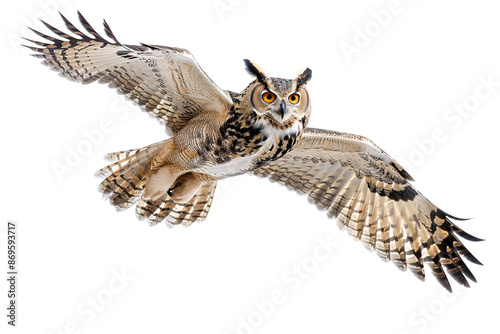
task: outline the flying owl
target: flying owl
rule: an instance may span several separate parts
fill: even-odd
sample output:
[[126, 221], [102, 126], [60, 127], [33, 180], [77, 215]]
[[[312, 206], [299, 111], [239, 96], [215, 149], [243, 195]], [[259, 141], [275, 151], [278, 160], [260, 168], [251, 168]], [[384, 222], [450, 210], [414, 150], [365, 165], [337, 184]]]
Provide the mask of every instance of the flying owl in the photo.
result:
[[101, 82], [115, 88], [165, 125], [169, 139], [141, 148], [106, 155], [113, 163], [96, 173], [104, 179], [98, 188], [117, 210], [124, 210], [136, 204], [136, 213], [139, 219], [147, 219], [152, 226], [166, 219], [168, 225], [187, 225], [204, 220], [207, 216], [218, 180], [247, 173], [267, 178], [304, 195], [329, 217], [336, 217], [338, 225], [385, 261], [391, 261], [402, 270], [408, 269], [423, 281], [425, 263], [443, 286], [451, 292], [451, 287], [443, 269], [459, 283], [468, 287], [468, 280], [477, 281], [461, 257], [481, 265], [456, 236], [473, 241], [481, 240], [461, 230], [452, 220], [461, 220], [442, 211], [423, 196], [409, 182], [414, 180], [395, 160], [367, 138], [356, 135], [307, 127], [311, 111], [311, 100], [307, 88], [312, 72], [306, 67], [294, 80], [269, 77], [254, 63], [245, 59], [246, 70], [256, 78], [240, 93], [220, 89], [206, 74], [187, 50], [150, 44], [130, 45], [120, 43], [104, 20], [104, 30], [110, 41], [96, 32], [82, 15], [77, 13], [87, 35], [61, 15], [70, 35], [42, 21], [57, 37], [32, 30], [49, 43], [29, 40], [38, 46], [27, 46], [47, 65], [69, 79], [82, 83]]

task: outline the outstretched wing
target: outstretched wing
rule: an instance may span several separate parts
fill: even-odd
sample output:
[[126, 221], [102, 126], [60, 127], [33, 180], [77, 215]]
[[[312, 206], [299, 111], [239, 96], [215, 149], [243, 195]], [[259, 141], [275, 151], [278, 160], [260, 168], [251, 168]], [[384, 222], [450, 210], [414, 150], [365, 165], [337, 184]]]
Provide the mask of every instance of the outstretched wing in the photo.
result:
[[79, 19], [89, 36], [80, 31], [61, 14], [63, 20], [68, 30], [76, 36], [72, 36], [42, 21], [57, 37], [52, 37], [32, 29], [36, 34], [51, 42], [47, 43], [29, 40], [38, 47], [26, 46], [36, 52], [34, 56], [44, 59], [43, 63], [55, 70], [68, 79], [84, 83], [95, 82], [108, 83], [110, 87], [117, 88], [119, 93], [124, 94], [166, 125], [169, 135], [178, 132], [193, 117], [205, 111], [220, 111], [230, 107], [232, 103], [230, 97], [215, 84], [203, 71], [189, 51], [178, 48], [143, 44], [139, 45], [124, 45], [118, 41], [105, 21], [104, 26], [106, 34], [113, 41], [108, 41], [96, 32], [78, 11]]
[[385, 261], [391, 260], [401, 270], [410, 269], [416, 276], [423, 280], [425, 276], [423, 263], [428, 264], [432, 272], [446, 289], [452, 291], [443, 269], [462, 285], [469, 287], [466, 277], [475, 282], [474, 278], [461, 256], [476, 264], [481, 264], [463, 245], [456, 235], [472, 241], [480, 240], [459, 229], [451, 220], [456, 218], [449, 215], [439, 209], [418, 192], [408, 181], [412, 179], [397, 163], [371, 141], [363, 137], [343, 133], [307, 128], [294, 150], [268, 165], [253, 171], [257, 175], [267, 177], [307, 196], [319, 209], [327, 211], [329, 217], [336, 217], [340, 228], [347, 228], [349, 234], [363, 243], [368, 249], [373, 250]]

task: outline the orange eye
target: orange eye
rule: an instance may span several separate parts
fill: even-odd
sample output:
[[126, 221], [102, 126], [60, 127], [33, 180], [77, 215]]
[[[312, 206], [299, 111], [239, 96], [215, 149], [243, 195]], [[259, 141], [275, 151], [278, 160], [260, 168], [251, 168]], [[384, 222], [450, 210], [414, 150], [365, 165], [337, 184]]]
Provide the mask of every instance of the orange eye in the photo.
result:
[[290, 102], [290, 103], [295, 104], [296, 104], [300, 101], [300, 97], [299, 94], [295, 93], [293, 94], [291, 94], [288, 98]]
[[267, 103], [271, 103], [276, 99], [276, 95], [274, 93], [268, 92], [264, 92], [262, 95], [262, 100]]

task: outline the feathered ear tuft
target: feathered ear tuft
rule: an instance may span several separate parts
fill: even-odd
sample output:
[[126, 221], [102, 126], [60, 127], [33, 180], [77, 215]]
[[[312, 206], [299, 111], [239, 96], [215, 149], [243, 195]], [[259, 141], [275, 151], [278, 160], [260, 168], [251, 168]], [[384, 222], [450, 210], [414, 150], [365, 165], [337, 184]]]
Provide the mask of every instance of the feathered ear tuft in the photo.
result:
[[259, 82], [264, 83], [268, 78], [266, 74], [260, 69], [260, 67], [251, 61], [247, 59], [244, 59], [246, 70], [249, 74], [255, 76]]
[[296, 79], [297, 83], [297, 87], [307, 84], [307, 83], [312, 77], [312, 70], [308, 68], [305, 68], [297, 77]]

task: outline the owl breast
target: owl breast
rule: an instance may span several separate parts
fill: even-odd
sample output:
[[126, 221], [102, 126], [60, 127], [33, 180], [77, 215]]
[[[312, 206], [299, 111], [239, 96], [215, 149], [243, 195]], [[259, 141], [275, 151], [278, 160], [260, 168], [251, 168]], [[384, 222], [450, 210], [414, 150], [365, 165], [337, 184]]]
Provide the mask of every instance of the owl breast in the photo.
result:
[[260, 167], [278, 159], [291, 150], [292, 150], [303, 130], [303, 126], [302, 122], [298, 120], [291, 126], [285, 129], [278, 129], [263, 121], [258, 120], [246, 131], [240, 131], [236, 132], [228, 131], [233, 134], [227, 137], [228, 144], [226, 150], [230, 156], [230, 160], [226, 159], [221, 163], [212, 164], [202, 167], [196, 171], [208, 174], [217, 179], [242, 174]]

